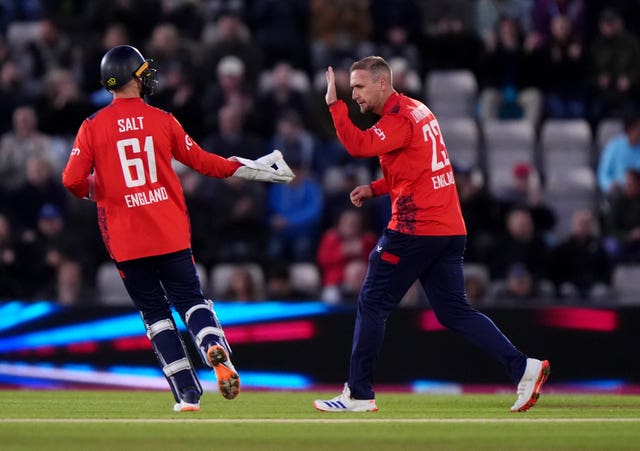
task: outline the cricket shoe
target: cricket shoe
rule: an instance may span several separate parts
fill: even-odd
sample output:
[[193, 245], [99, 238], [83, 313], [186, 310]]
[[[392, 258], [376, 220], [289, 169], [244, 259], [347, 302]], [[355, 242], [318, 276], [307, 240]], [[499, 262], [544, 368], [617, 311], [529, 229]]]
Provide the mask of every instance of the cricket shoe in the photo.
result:
[[374, 399], [365, 400], [355, 399], [351, 398], [351, 393], [347, 383], [345, 383], [343, 391], [340, 395], [329, 400], [318, 400], [314, 401], [314, 408], [320, 411], [327, 412], [374, 412], [378, 410]]
[[190, 387], [181, 392], [181, 401], [175, 404], [173, 408], [174, 412], [182, 412], [191, 411], [195, 412], [200, 411], [200, 405], [199, 401], [200, 395], [194, 387]]
[[533, 407], [539, 398], [542, 386], [546, 381], [550, 373], [550, 365], [547, 360], [541, 361], [536, 359], [528, 358], [527, 361], [525, 371], [517, 387], [517, 392], [518, 398], [510, 410], [513, 412], [521, 412], [526, 411]]
[[216, 374], [219, 389], [223, 397], [227, 399], [233, 399], [237, 397], [240, 391], [240, 381], [239, 376], [233, 365], [228, 357], [227, 353], [223, 347], [217, 343], [208, 348], [207, 353], [207, 357], [209, 362]]

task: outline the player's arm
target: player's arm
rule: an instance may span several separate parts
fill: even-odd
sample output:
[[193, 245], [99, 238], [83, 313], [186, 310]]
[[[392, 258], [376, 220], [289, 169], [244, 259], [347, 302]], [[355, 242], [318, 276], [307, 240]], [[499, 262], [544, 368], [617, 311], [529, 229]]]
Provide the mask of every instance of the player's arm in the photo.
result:
[[78, 198], [91, 198], [93, 201], [93, 177], [91, 174], [93, 167], [93, 151], [87, 139], [90, 133], [88, 120], [85, 120], [79, 130], [75, 140], [67, 163], [62, 174], [62, 182], [66, 189]]
[[353, 124], [348, 115], [348, 108], [344, 101], [338, 100], [331, 104], [330, 110], [338, 137], [349, 154], [354, 157], [370, 157], [380, 155], [406, 146], [410, 142], [411, 127], [406, 118], [398, 115], [385, 115], [373, 126], [366, 130], [362, 130]]
[[356, 187], [350, 194], [350, 200], [354, 206], [361, 207], [363, 202], [368, 199], [385, 194], [389, 192], [388, 186], [386, 181], [383, 177], [379, 179], [374, 181], [367, 185], [361, 185]]
[[215, 154], [204, 151], [183, 129], [181, 125], [174, 119], [173, 123], [174, 129], [174, 135], [178, 141], [173, 155], [178, 161], [207, 176], [218, 178], [236, 177], [249, 180], [286, 183], [292, 180], [294, 176], [279, 151], [275, 151], [254, 161], [234, 156], [227, 159]]

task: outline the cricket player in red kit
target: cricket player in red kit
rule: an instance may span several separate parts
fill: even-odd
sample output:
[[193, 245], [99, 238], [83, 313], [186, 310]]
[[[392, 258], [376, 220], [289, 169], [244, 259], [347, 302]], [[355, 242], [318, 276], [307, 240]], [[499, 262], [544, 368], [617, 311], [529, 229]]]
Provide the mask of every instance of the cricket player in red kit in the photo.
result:
[[376, 361], [383, 341], [386, 320], [414, 282], [419, 279], [440, 323], [478, 346], [503, 364], [510, 378], [517, 386], [517, 400], [511, 408], [514, 412], [527, 410], [534, 405], [550, 371], [549, 362], [528, 358], [509, 341], [489, 318], [469, 305], [464, 291], [463, 258], [466, 242], [466, 230], [461, 211], [451, 163], [437, 119], [425, 104], [394, 91], [391, 68], [383, 58], [372, 56], [356, 62], [351, 66], [350, 79], [353, 100], [358, 103], [362, 113], [372, 111], [381, 117], [376, 124], [363, 132], [349, 120], [346, 103], [337, 99], [333, 69], [328, 67], [326, 101], [329, 106], [338, 137], [349, 154], [356, 158], [378, 156], [383, 177], [367, 185], [356, 187], [350, 194], [351, 202], [359, 208], [366, 199], [389, 193], [393, 213], [388, 225], [370, 256], [368, 272], [359, 294], [348, 381], [340, 395], [330, 400], [316, 400], [313, 405], [318, 410], [332, 412], [361, 412], [378, 410], [372, 385]]
[[230, 359], [231, 350], [210, 301], [204, 298], [192, 256], [189, 218], [180, 182], [172, 167], [173, 158], [205, 175], [218, 178], [235, 177], [258, 181], [287, 182], [294, 177], [278, 151], [254, 161], [236, 157], [228, 159], [207, 152], [191, 139], [171, 114], [146, 104], [142, 97], [153, 93], [156, 83], [155, 72], [136, 48], [127, 45], [115, 47], [107, 52], [101, 62], [101, 80], [104, 87], [113, 93], [113, 102], [84, 121], [79, 129], [67, 164], [63, 172], [63, 185], [77, 197], [86, 197], [96, 202], [98, 220], [104, 242], [122, 277], [125, 287], [142, 316], [149, 338], [176, 400], [174, 411], [198, 411], [202, 389], [170, 311], [170, 303], [180, 315], [205, 363], [215, 369], [221, 394], [228, 399], [236, 398], [240, 389], [240, 379]]

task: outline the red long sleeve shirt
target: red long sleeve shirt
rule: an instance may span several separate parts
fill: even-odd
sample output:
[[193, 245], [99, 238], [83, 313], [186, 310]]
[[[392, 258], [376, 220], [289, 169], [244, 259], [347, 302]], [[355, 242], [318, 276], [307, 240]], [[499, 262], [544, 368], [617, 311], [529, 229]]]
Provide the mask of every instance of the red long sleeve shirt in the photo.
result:
[[88, 177], [93, 170], [99, 224], [104, 242], [113, 259], [120, 261], [170, 253], [191, 247], [190, 223], [180, 181], [172, 168], [173, 158], [205, 175], [222, 178], [232, 175], [240, 164], [205, 151], [188, 136], [172, 114], [148, 105], [140, 98], [117, 99], [84, 121], [79, 130], [62, 177], [64, 186], [77, 197], [86, 197], [89, 191]]
[[378, 156], [384, 177], [371, 183], [374, 195], [389, 193], [392, 205], [392, 215], [387, 228], [411, 235], [466, 235], [466, 229], [462, 215], [452, 168], [438, 122], [433, 114], [424, 104], [401, 94], [393, 93], [384, 105], [380, 120], [372, 127], [364, 131], [355, 126], [349, 118], [346, 104], [340, 100], [333, 103], [330, 109], [338, 137], [352, 157], [367, 157]]

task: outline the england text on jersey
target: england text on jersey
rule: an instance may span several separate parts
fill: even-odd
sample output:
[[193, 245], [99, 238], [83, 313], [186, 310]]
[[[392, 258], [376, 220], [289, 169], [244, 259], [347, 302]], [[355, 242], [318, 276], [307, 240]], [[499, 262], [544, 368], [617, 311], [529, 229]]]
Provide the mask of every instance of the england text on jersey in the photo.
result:
[[128, 194], [123, 197], [128, 208], [131, 208], [154, 203], [164, 201], [168, 199], [168, 195], [165, 187], [161, 187], [145, 192], [140, 192], [132, 194]]

